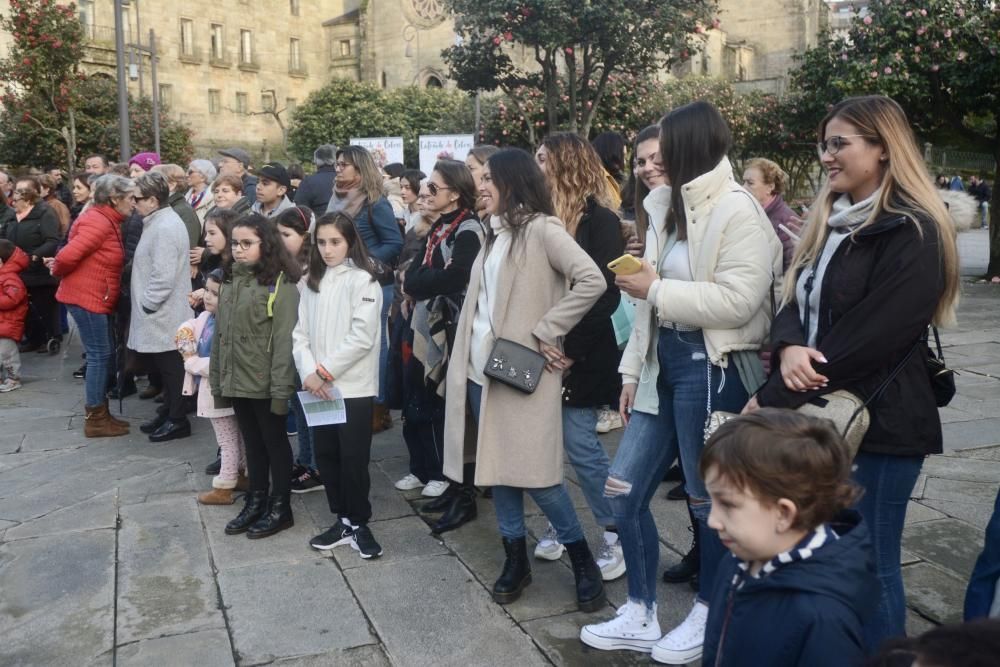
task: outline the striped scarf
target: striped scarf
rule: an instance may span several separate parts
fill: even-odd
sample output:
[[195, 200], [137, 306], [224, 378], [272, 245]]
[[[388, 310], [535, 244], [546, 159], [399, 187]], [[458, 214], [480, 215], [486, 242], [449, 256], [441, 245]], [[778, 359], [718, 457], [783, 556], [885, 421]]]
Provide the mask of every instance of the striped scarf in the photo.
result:
[[827, 524], [822, 524], [808, 534], [790, 550], [776, 555], [759, 570], [756, 574], [750, 573], [750, 563], [745, 561], [738, 561], [738, 569], [733, 579], [732, 584], [737, 590], [741, 589], [748, 577], [760, 579], [772, 573], [782, 566], [799, 561], [803, 561], [809, 558], [827, 542], [839, 540], [839, 535]]

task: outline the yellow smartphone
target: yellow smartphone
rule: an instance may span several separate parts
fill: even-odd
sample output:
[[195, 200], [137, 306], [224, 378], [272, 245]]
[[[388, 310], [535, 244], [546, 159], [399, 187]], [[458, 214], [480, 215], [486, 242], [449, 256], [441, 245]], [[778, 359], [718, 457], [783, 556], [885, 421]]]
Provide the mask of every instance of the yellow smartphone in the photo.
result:
[[625, 254], [620, 257], [612, 261], [607, 265], [609, 269], [617, 275], [629, 275], [634, 274], [640, 271], [642, 265], [639, 259], [630, 254]]

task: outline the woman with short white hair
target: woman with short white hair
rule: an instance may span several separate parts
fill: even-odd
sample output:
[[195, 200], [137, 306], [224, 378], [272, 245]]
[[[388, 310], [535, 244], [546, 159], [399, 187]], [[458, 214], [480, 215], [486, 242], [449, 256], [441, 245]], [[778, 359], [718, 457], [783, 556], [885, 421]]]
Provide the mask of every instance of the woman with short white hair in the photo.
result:
[[214, 198], [210, 184], [214, 182], [217, 175], [217, 170], [211, 161], [206, 159], [197, 159], [190, 162], [187, 171], [187, 181], [189, 188], [185, 195], [185, 199], [194, 210], [203, 226], [207, 213], [214, 205]]

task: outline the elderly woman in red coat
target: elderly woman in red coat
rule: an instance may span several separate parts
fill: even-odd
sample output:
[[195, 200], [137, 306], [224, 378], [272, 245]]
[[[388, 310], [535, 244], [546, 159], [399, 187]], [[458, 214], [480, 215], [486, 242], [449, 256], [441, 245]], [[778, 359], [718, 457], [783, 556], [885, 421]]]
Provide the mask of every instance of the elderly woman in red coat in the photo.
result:
[[67, 243], [55, 257], [45, 261], [52, 274], [61, 278], [56, 300], [66, 305], [76, 324], [87, 355], [84, 429], [86, 437], [103, 437], [129, 434], [128, 422], [113, 418], [108, 411], [106, 392], [113, 354], [109, 315], [114, 312], [120, 289], [120, 276], [124, 262], [121, 224], [134, 208], [134, 186], [131, 180], [121, 176], [109, 174], [96, 179], [92, 184], [94, 204], [79, 216], [71, 228]]

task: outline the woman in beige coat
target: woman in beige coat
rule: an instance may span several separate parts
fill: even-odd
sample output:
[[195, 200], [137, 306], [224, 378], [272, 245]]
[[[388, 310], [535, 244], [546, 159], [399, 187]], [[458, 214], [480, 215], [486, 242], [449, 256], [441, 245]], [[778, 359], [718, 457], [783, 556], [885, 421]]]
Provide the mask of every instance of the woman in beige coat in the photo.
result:
[[[553, 208], [544, 178], [531, 155], [519, 149], [504, 149], [489, 158], [481, 175], [479, 194], [490, 223], [485, 244], [474, 265], [459, 322], [447, 378], [444, 471], [449, 478], [460, 479], [467, 456], [476, 459], [475, 484], [491, 487], [507, 561], [493, 589], [494, 600], [502, 604], [515, 601], [531, 579], [525, 539], [523, 492], [527, 491], [547, 516], [571, 556], [579, 606], [584, 611], [594, 611], [606, 603], [600, 571], [595, 564], [563, 481], [561, 406], [562, 373], [572, 364], [562, 353], [562, 339], [590, 309], [606, 289], [605, 279], [594, 263], [552, 214]], [[513, 341], [544, 354], [547, 363], [531, 395], [492, 380], [483, 373], [497, 338]], [[478, 436], [466, 439], [466, 432], [479, 423]], [[474, 451], [465, 451], [465, 442], [475, 443]]]

